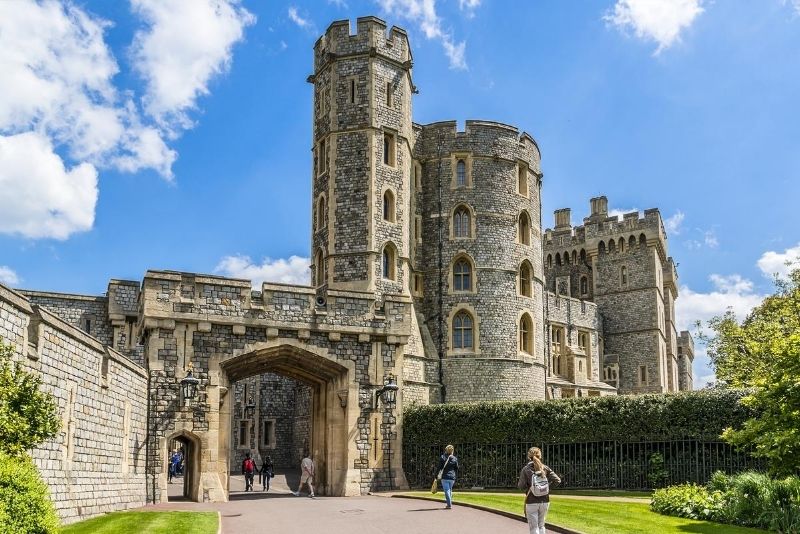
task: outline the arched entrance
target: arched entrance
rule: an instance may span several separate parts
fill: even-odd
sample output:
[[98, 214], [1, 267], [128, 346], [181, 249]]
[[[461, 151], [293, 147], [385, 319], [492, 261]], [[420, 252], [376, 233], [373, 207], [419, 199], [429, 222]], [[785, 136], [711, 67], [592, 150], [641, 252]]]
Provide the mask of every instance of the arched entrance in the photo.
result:
[[[351, 495], [360, 493], [360, 477], [353, 460], [357, 452], [350, 436], [359, 429], [357, 423], [359, 414], [357, 381], [352, 380], [355, 364], [346, 360], [335, 361], [329, 358], [326, 350], [290, 341], [256, 343], [220, 363], [220, 383], [224, 390], [220, 397], [218, 455], [219, 460], [231, 458], [236, 436], [232, 432], [234, 399], [231, 388], [235, 382], [264, 373], [272, 373], [290, 378], [306, 385], [311, 392], [308, 446], [316, 465], [315, 491], [321, 495]], [[238, 466], [230, 466], [228, 461], [221, 461], [217, 464], [227, 468], [220, 478], [227, 491], [230, 487], [230, 474], [238, 474]]]
[[[180, 430], [164, 439], [161, 449], [162, 458], [165, 458], [164, 469], [161, 480], [167, 482], [166, 494], [169, 500], [188, 500], [195, 501], [199, 500], [200, 463], [201, 445], [200, 438], [188, 430]], [[180, 460], [179, 468], [170, 477], [170, 463], [176, 453]]]

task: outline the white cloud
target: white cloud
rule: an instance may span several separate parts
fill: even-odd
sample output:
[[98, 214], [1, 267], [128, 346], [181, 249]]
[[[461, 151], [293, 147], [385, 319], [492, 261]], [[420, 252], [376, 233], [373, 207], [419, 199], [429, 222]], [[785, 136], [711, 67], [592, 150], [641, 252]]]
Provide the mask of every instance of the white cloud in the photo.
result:
[[471, 18], [474, 17], [474, 12], [480, 5], [482, 0], [459, 0], [459, 9], [464, 12], [465, 12], [467, 16]]
[[196, 108], [198, 97], [209, 93], [208, 84], [213, 77], [227, 71], [231, 63], [233, 46], [243, 39], [245, 27], [255, 22], [255, 17], [239, 5], [238, 0], [193, 0], [189, 2], [181, 0], [132, 0], [132, 8], [146, 22], [147, 28], [136, 32], [131, 49], [135, 69], [142, 75], [147, 87], [144, 102], [147, 113], [174, 135], [176, 129], [192, 127], [192, 122], [187, 112]]
[[622, 220], [624, 214], [634, 212], [639, 212], [639, 209], [634, 207], [629, 209], [613, 209], [609, 210], [608, 215], [610, 217], [615, 217], [619, 220]]
[[681, 225], [685, 217], [684, 213], [679, 210], [675, 214], [668, 218], [664, 222], [665, 229], [668, 234], [676, 235], [680, 233], [681, 229]]
[[296, 7], [288, 7], [288, 15], [290, 19], [298, 26], [303, 29], [313, 30], [314, 26], [313, 23], [308, 19], [302, 17], [299, 13]]
[[7, 266], [0, 265], [0, 283], [12, 286], [14, 286], [20, 282], [20, 280], [16, 272]]
[[261, 264], [254, 263], [248, 256], [237, 255], [224, 257], [215, 268], [215, 272], [222, 273], [227, 276], [252, 280], [253, 287], [259, 288], [264, 281], [272, 282], [307, 285], [310, 279], [310, 259], [294, 255], [286, 259], [281, 258], [275, 259], [265, 258]]
[[91, 163], [82, 163], [70, 169], [66, 168], [61, 158], [55, 153], [48, 138], [34, 131], [8, 136], [0, 136], [0, 229], [0, 233], [20, 235], [29, 238], [41, 238], [48, 237], [64, 240], [74, 233], [91, 229], [94, 221], [94, 213], [98, 195], [97, 184], [97, 171]]
[[714, 229], [708, 230], [704, 230], [697, 228], [694, 230], [701, 235], [697, 238], [684, 241], [684, 245], [691, 250], [697, 250], [703, 248], [704, 246], [713, 249], [719, 247], [719, 242], [716, 233]]
[[347, 9], [348, 5], [345, 0], [327, 0], [329, 4], [331, 4], [337, 6], [338, 8], [342, 8]]
[[757, 266], [766, 277], [773, 278], [776, 274], [782, 278], [787, 278], [792, 265], [796, 268], [800, 267], [797, 262], [800, 262], [800, 242], [796, 246], [785, 249], [783, 252], [770, 251], [764, 252], [757, 262]]
[[[466, 41], [456, 42], [451, 33], [442, 29], [442, 20], [436, 13], [436, 0], [375, 0], [384, 12], [390, 16], [410, 21], [419, 25], [420, 29], [428, 39], [438, 39], [441, 43], [448, 58], [451, 69], [467, 70], [465, 54]], [[478, 4], [473, 0], [467, 0], [466, 4]]]
[[691, 25], [696, 18], [704, 11], [702, 6], [703, 0], [618, 0], [613, 8], [607, 12], [603, 18], [607, 22], [624, 31], [632, 30], [638, 38], [655, 41], [658, 45], [656, 55], [676, 42], [680, 40], [680, 33]]

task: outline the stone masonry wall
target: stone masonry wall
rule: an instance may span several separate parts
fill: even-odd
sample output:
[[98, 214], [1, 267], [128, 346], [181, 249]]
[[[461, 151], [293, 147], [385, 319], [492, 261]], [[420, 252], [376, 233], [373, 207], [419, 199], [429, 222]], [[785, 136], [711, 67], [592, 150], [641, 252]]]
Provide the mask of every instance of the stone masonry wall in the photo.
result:
[[41, 375], [44, 389], [54, 395], [62, 421], [61, 431], [55, 438], [34, 449], [31, 454], [44, 480], [49, 486], [52, 500], [63, 523], [69, 523], [111, 511], [143, 506], [145, 498], [146, 376], [143, 370], [120, 354], [101, 345], [98, 341], [37, 305], [32, 306], [19, 294], [0, 286], [0, 338], [17, 346], [25, 336], [21, 328], [27, 328], [30, 344], [22, 360], [27, 368]]
[[[94, 337], [103, 344], [109, 346], [113, 345], [113, 335], [111, 325], [108, 319], [108, 301], [106, 297], [99, 297], [32, 291], [21, 291], [32, 303], [43, 306], [70, 325], [83, 331]], [[89, 322], [87, 330], [87, 321]]]

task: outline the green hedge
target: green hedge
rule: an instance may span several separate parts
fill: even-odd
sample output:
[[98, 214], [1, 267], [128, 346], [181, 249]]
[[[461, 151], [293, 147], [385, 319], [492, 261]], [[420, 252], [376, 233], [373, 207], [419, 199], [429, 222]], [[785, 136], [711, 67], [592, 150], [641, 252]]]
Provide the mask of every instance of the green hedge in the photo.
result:
[[745, 472], [731, 476], [716, 472], [705, 486], [690, 484], [677, 485], [654, 491], [651, 503], [651, 510], [662, 514], [697, 519], [704, 519], [731, 524], [768, 529], [772, 531], [788, 534], [800, 534], [800, 477], [795, 476], [782, 479], [773, 479], [763, 473]]
[[49, 497], [47, 486], [41, 479], [31, 459], [25, 455], [13, 456], [0, 451], [0, 534], [49, 534], [59, 532], [59, 521]]
[[740, 403], [746, 391], [717, 389], [673, 394], [659, 394], [632, 396], [613, 396], [540, 401], [500, 402], [414, 406], [405, 409], [403, 422], [404, 444], [488, 443], [572, 443], [609, 440], [634, 441], [687, 439], [710, 440], [719, 439], [722, 430], [730, 426], [737, 428], [754, 413]]

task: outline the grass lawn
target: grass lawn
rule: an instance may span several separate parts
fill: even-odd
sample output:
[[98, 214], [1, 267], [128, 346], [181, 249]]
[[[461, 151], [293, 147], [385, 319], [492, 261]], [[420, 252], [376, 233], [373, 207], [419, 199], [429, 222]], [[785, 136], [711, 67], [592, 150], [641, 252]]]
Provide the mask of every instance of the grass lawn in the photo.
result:
[[[635, 503], [564, 498], [558, 495], [552, 495], [550, 508], [547, 518], [548, 523], [576, 530], [588, 534], [640, 533], [645, 534], [680, 533], [718, 534], [752, 534], [765, 531], [709, 522], [666, 516], [650, 511], [648, 502]], [[462, 502], [480, 505], [522, 515], [522, 496], [510, 494], [483, 494], [454, 492], [454, 502]], [[412, 492], [411, 495], [426, 497], [441, 501], [443, 497], [440, 492], [436, 497], [427, 492]]]
[[68, 525], [61, 530], [62, 534], [176, 534], [180, 533], [197, 534], [216, 534], [218, 527], [218, 514], [214, 512], [117, 512]]

